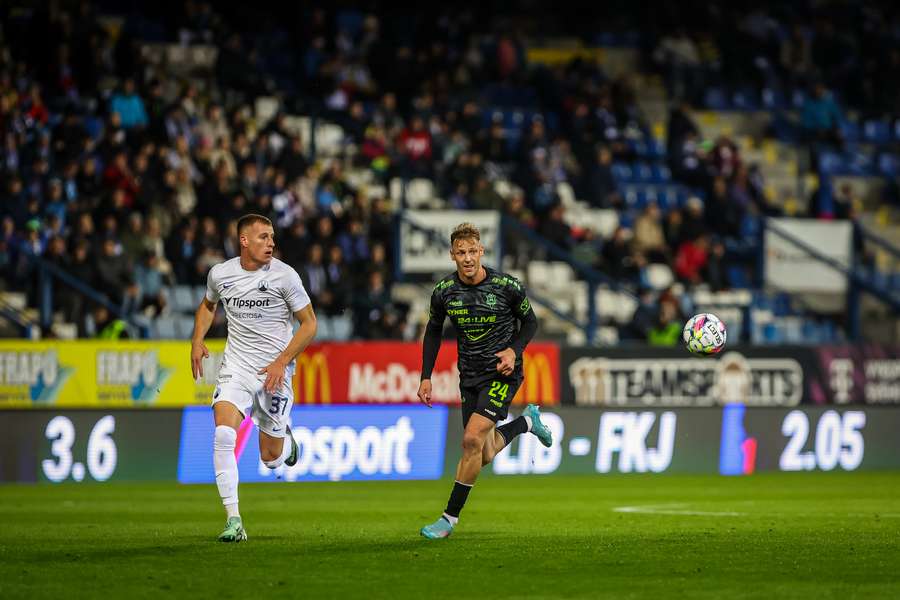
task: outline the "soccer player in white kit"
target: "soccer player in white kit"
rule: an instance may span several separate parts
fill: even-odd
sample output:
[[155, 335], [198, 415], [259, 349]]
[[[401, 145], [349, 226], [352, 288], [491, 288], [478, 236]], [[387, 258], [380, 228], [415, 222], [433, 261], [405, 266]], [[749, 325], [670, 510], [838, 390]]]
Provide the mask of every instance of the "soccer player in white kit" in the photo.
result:
[[[203, 374], [202, 359], [210, 356], [203, 340], [212, 323], [218, 301], [223, 302], [228, 324], [227, 340], [212, 402], [216, 427], [213, 444], [216, 483], [227, 515], [226, 526], [218, 540], [226, 542], [239, 542], [247, 539], [238, 508], [238, 472], [235, 450], [238, 428], [248, 413], [259, 428], [259, 447], [261, 460], [271, 469], [296, 463], [298, 450], [288, 425], [293, 398], [292, 381], [296, 358], [310, 343], [316, 332], [316, 318], [309, 298], [296, 271], [289, 265], [273, 257], [274, 233], [271, 221], [263, 216], [251, 214], [240, 218], [237, 227], [241, 255], [213, 266], [208, 275], [207, 291], [196, 312], [191, 353], [192, 372], [195, 379]], [[293, 317], [299, 321], [300, 326], [292, 336]]]

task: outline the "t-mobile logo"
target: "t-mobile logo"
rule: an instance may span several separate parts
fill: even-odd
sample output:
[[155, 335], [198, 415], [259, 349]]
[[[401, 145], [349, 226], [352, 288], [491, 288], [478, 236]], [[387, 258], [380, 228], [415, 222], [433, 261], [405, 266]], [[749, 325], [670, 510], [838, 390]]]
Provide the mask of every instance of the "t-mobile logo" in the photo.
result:
[[830, 384], [835, 403], [849, 403], [851, 399], [850, 396], [854, 385], [853, 378], [854, 365], [852, 359], [832, 359], [829, 366]]

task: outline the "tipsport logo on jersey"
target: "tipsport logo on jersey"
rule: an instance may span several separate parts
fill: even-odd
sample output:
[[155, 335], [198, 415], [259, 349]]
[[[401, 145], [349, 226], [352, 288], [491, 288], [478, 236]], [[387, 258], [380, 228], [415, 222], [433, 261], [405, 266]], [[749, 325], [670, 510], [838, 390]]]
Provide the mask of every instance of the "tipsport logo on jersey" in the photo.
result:
[[51, 404], [57, 400], [60, 391], [75, 369], [60, 363], [57, 351], [52, 349], [31, 350], [22, 350], [0, 351], [0, 402], [9, 403], [29, 402], [36, 404]]
[[[239, 431], [235, 450], [241, 482], [295, 481], [404, 480], [436, 479], [442, 477], [448, 413], [447, 407], [435, 405], [431, 408], [420, 406], [393, 407], [331, 406], [296, 406], [291, 410], [292, 433], [299, 447], [298, 462], [292, 467], [283, 466], [272, 471], [259, 459], [258, 432], [250, 420], [245, 420]], [[208, 407], [187, 407], [183, 413], [177, 479], [182, 483], [214, 483], [212, 442], [214, 433], [214, 420]]]

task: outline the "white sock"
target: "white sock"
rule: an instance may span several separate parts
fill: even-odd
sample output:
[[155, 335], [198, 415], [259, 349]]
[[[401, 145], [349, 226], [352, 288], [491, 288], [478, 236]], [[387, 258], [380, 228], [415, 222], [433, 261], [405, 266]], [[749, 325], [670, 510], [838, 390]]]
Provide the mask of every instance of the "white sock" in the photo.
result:
[[272, 461], [264, 461], [264, 463], [269, 469], [274, 469], [282, 465], [289, 456], [291, 451], [292, 444], [290, 438], [286, 437], [283, 440], [283, 447], [281, 455]]
[[238, 504], [237, 503], [233, 504], [229, 504], [225, 505], [226, 512], [227, 518], [236, 517], [240, 518], [240, 514], [238, 508]]
[[527, 426], [527, 430], [528, 432], [532, 431], [532, 419], [531, 417], [527, 415], [523, 415], [524, 420], [525, 419]]
[[237, 433], [233, 428], [226, 426], [216, 426], [214, 437], [214, 463], [216, 482], [220, 496], [229, 516], [238, 516], [238, 472], [237, 463], [234, 452], [236, 443]]
[[457, 517], [452, 516], [445, 512], [444, 512], [442, 516], [447, 520], [449, 521], [451, 525], [455, 527], [458, 522], [459, 518]]

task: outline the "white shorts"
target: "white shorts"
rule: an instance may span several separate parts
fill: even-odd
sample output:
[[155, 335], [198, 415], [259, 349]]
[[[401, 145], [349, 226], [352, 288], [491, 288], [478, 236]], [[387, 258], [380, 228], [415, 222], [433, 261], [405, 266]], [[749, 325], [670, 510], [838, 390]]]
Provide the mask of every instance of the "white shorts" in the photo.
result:
[[286, 425], [290, 423], [290, 414], [293, 402], [292, 378], [286, 375], [280, 391], [274, 395], [265, 391], [264, 386], [266, 375], [252, 374], [225, 369], [221, 369], [219, 373], [211, 404], [223, 401], [231, 402], [245, 417], [249, 414], [260, 430], [273, 437], [281, 438], [286, 436]]

